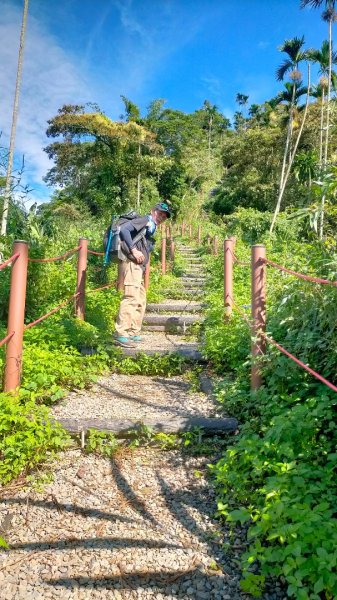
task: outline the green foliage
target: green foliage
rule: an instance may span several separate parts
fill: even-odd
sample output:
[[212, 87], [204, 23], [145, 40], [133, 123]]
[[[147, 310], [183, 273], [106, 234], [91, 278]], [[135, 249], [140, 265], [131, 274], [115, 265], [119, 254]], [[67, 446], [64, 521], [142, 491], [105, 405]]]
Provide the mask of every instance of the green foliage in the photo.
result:
[[37, 406], [33, 400], [27, 400], [23, 403], [17, 398], [4, 394], [0, 394], [0, 483], [3, 484], [35, 467], [59, 450], [64, 448], [68, 442], [68, 437], [62, 428], [50, 419], [47, 407]]
[[[227, 324], [223, 324], [222, 295], [215, 290], [221, 284], [221, 268], [218, 259], [209, 256], [209, 306], [205, 328], [205, 351], [218, 371], [225, 374], [223, 382], [218, 385], [217, 394], [227, 413], [238, 417], [242, 425], [240, 433], [215, 466], [211, 467], [218, 491], [218, 514], [231, 523], [247, 524], [249, 548], [243, 556], [244, 578], [242, 582], [243, 590], [260, 597], [265, 577], [284, 577], [289, 597], [314, 600], [337, 597], [336, 555], [337, 525], [335, 509], [337, 494], [335, 475], [337, 462], [336, 447], [337, 439], [335, 394], [314, 379], [273, 348], [269, 348], [262, 364], [265, 385], [259, 392], [252, 395], [249, 390], [249, 328], [235, 315]], [[315, 285], [298, 280], [270, 269], [268, 273], [268, 330], [279, 343], [328, 379], [336, 383], [335, 371], [337, 344], [336, 331], [334, 326], [335, 292], [333, 287]], [[269, 258], [296, 270], [319, 275], [327, 279], [336, 279], [336, 259], [325, 245], [296, 243], [294, 236], [284, 240], [280, 237], [273, 240], [273, 254], [268, 251]], [[240, 307], [247, 302], [249, 277], [243, 267], [235, 266], [234, 300]], [[247, 260], [247, 252], [239, 242], [236, 251], [240, 259]], [[218, 347], [214, 330], [218, 331], [221, 342]]]
[[86, 438], [85, 451], [87, 453], [92, 453], [106, 457], [110, 457], [116, 452], [120, 445], [114, 434], [102, 431], [98, 431], [94, 429], [89, 429], [88, 434]]

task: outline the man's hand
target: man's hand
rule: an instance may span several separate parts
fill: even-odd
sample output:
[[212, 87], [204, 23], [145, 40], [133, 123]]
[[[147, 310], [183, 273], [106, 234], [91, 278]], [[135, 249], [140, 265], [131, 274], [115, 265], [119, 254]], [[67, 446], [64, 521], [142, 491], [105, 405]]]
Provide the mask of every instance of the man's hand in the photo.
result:
[[144, 262], [145, 258], [142, 252], [135, 248], [131, 250], [131, 252], [137, 263], [137, 264], [141, 264]]

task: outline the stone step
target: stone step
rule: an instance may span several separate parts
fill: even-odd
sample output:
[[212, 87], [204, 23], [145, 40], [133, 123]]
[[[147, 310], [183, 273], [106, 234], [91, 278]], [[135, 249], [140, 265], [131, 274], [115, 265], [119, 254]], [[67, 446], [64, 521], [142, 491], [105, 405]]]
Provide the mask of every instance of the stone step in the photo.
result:
[[188, 431], [197, 427], [203, 429], [209, 433], [214, 433], [235, 431], [238, 426], [238, 421], [234, 418], [225, 417], [221, 418], [212, 418], [196, 416], [172, 416], [168, 419], [158, 417], [154, 419], [145, 418], [141, 424], [130, 419], [121, 420], [113, 419], [85, 418], [60, 418], [56, 420], [68, 431], [74, 433], [86, 432], [90, 429], [95, 429], [99, 431], [109, 431], [122, 438], [128, 438], [131, 434], [131, 430], [135, 430], [139, 429], [141, 425], [146, 425], [156, 432], [175, 433]]
[[147, 305], [147, 311], [152, 312], [197, 312], [203, 309], [204, 305], [200, 303], [192, 304], [187, 303], [185, 304], [164, 304], [166, 303], [156, 304], [151, 303]]
[[172, 315], [150, 314], [145, 314], [144, 321], [144, 325], [162, 325], [168, 328], [184, 327], [184, 326], [193, 324], [200, 321], [200, 315]]
[[189, 289], [185, 288], [183, 291], [184, 294], [187, 295], [195, 295], [196, 297], [201, 296], [205, 294], [205, 290], [203, 289]]
[[189, 332], [189, 327], [190, 329], [191, 325], [186, 325], [184, 326], [180, 325], [176, 326], [156, 325], [145, 325], [144, 323], [143, 328], [144, 332], [164, 332], [168, 334], [180, 335], [184, 335]]
[[189, 278], [183, 279], [185, 278], [181, 278], [181, 282], [182, 282], [184, 286], [189, 287], [193, 287], [197, 286], [202, 287], [205, 280], [203, 279], [198, 278], [198, 279]]
[[206, 362], [200, 351], [193, 348], [192, 349], [181, 347], [177, 347], [179, 348], [175, 348], [174, 352], [169, 352], [166, 350], [159, 350], [155, 348], [153, 349], [148, 348], [144, 349], [134, 348], [120, 348], [124, 356], [132, 357], [136, 357], [140, 352], [149, 356], [156, 354], [158, 354], [162, 356], [172, 354], [177, 354], [187, 359], [188, 360], [200, 362]]

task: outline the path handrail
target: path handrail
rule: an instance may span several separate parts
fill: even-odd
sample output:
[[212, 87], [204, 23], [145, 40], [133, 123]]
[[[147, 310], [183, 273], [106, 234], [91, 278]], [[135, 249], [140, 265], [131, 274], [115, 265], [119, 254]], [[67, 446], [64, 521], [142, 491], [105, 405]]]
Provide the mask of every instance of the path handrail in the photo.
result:
[[0, 265], [0, 270], [4, 269], [6, 267], [20, 256], [19, 252], [12, 255], [12, 256], [2, 263]]
[[75, 253], [81, 250], [82, 246], [80, 245], [68, 251], [62, 255], [56, 257], [46, 258], [32, 258], [28, 257], [28, 261], [34, 263], [47, 263], [62, 260]]
[[337, 281], [333, 280], [329, 280], [313, 276], [303, 274], [287, 268], [273, 261], [266, 259], [266, 264], [271, 266], [277, 269], [292, 275], [301, 279], [315, 283], [332, 285], [337, 287]]

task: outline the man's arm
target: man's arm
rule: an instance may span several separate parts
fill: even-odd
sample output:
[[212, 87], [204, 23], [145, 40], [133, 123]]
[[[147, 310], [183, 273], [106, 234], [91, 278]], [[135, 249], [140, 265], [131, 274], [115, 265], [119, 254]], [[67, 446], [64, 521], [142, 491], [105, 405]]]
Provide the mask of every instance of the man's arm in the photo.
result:
[[133, 247], [133, 240], [131, 235], [132, 231], [138, 233], [136, 228], [133, 226], [132, 221], [130, 223], [124, 224], [120, 231], [120, 237], [126, 244], [130, 252], [133, 256], [138, 264], [142, 264], [144, 262], [145, 258], [142, 252]]

